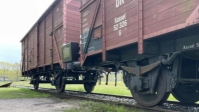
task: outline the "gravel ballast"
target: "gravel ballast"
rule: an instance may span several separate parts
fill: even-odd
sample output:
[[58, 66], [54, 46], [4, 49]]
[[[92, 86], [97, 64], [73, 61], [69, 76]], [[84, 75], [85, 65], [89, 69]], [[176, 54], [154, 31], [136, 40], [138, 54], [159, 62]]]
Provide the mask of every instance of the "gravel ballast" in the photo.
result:
[[[78, 95], [85, 97], [99, 99], [111, 101], [124, 103], [129, 104], [136, 105], [137, 103], [134, 99], [120, 98], [111, 96], [91, 94], [88, 94], [80, 92], [75, 92], [65, 91], [65, 94]], [[199, 112], [199, 107], [185, 106], [174, 104], [165, 103], [161, 106], [159, 106], [163, 109], [165, 109], [172, 110], [182, 112]]]

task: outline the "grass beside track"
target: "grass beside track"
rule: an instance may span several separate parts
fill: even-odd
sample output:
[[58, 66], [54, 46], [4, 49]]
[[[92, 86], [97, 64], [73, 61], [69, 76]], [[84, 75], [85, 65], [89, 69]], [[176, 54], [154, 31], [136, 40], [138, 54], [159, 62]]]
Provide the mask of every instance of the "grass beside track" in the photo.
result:
[[[105, 81], [104, 83], [103, 81], [101, 85], [96, 84], [95, 88], [93, 92], [97, 93], [112, 94], [116, 95], [131, 96], [131, 95], [130, 91], [126, 88], [123, 82], [118, 82], [116, 87], [114, 84], [114, 82], [111, 82], [107, 85], [105, 85]], [[66, 85], [66, 90], [73, 90], [80, 91], [84, 92], [85, 91], [83, 85]], [[14, 82], [13, 85], [18, 85], [33, 86], [27, 81], [23, 81], [19, 82]], [[56, 88], [53, 86], [51, 86], [51, 84], [40, 84], [39, 87], [50, 88]]]
[[0, 88], [0, 99], [7, 99], [22, 98], [46, 98], [50, 96], [49, 94], [42, 93], [38, 93], [38, 92], [27, 89], [17, 88]]
[[[102, 82], [101, 85], [96, 84], [95, 88], [93, 92], [97, 93], [110, 94], [116, 95], [131, 96], [131, 95], [130, 91], [126, 88], [123, 82], [118, 82], [116, 87], [114, 86], [114, 82], [109, 82], [109, 85], [105, 85], [105, 82]], [[84, 91], [83, 92], [85, 91], [83, 85], [66, 85], [66, 90]], [[18, 82], [13, 82], [13, 85], [17, 85], [32, 86], [28, 81], [22, 81]], [[51, 84], [41, 84], [38, 86], [45, 88], [56, 88], [53, 86], [51, 86]], [[168, 100], [173, 101], [177, 101], [171, 94], [168, 99]]]
[[[70, 100], [66, 99], [68, 100], [63, 100], [72, 105], [77, 105], [73, 108], [62, 111], [65, 112], [143, 112], [143, 111], [133, 108], [127, 108], [123, 106], [114, 105], [107, 103], [103, 103], [91, 101], [81, 100], [75, 100], [77, 99]], [[0, 99], [7, 99], [24, 98], [47, 98], [51, 95], [47, 94], [38, 92], [27, 89], [20, 88], [16, 88], [10, 87], [12, 88], [0, 88]], [[14, 82], [13, 84], [17, 85], [32, 86], [28, 84], [28, 82]], [[49, 85], [49, 84], [47, 85], [41, 85], [41, 87], [46, 87], [50, 88], [54, 87]], [[2, 83], [1, 81], [0, 85], [5, 84], [8, 82]], [[70, 85], [72, 89], [74, 86], [74, 85]], [[78, 87], [80, 87], [79, 85]]]
[[[112, 105], [107, 103], [103, 103], [90, 101], [81, 101], [79, 102], [78, 100], [79, 104], [78, 102], [78, 108], [73, 108], [69, 110], [65, 110], [64, 112], [142, 112], [144, 111], [133, 108], [126, 108], [123, 106]], [[69, 102], [72, 104], [76, 104], [77, 102], [77, 101], [73, 101], [75, 100]]]

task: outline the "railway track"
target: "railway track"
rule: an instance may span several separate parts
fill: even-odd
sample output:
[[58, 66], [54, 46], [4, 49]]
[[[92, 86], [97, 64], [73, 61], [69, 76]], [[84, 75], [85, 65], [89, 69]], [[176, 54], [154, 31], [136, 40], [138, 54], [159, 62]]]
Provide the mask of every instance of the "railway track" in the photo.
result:
[[[74, 98], [78, 99], [76, 98], [80, 99], [89, 100], [101, 102], [114, 104], [115, 105], [123, 105], [121, 106], [130, 107], [128, 108], [132, 107], [141, 109], [147, 112], [173, 112], [175, 111], [170, 110], [168, 110], [158, 107], [159, 106], [153, 107], [146, 107], [140, 106], [136, 104], [132, 105], [133, 104], [128, 104], [120, 102], [111, 101], [102, 99], [95, 98], [82, 96], [80, 95], [74, 95], [68, 94], [65, 92], [66, 93], [57, 94], [56, 92], [43, 90], [37, 90], [40, 92], [48, 93], [56, 96], [62, 98]], [[179, 112], [180, 111], [176, 111], [175, 112]]]
[[[47, 93], [60, 98], [76, 98], [80, 99], [91, 100], [100, 102], [104, 102], [113, 104], [118, 105], [122, 105], [126, 107], [131, 107], [138, 108], [144, 110], [148, 112], [148, 111], [152, 112], [156, 111], [157, 112], [183, 112], [181, 111], [190, 112], [198, 112], [199, 110], [199, 104], [184, 104], [179, 102], [173, 101], [168, 101], [163, 104], [163, 106], [147, 107], [145, 107], [138, 105], [137, 104], [134, 100], [133, 97], [125, 96], [114, 95], [98, 93], [92, 93], [88, 94], [85, 92], [75, 91], [71, 90], [67, 90], [63, 93], [60, 94], [56, 93], [56, 89], [45, 88], [41, 88], [37, 91], [40, 92]], [[12, 87], [23, 88], [27, 88], [32, 90], [34, 89], [30, 86], [15, 85]]]
[[[114, 95], [112, 94], [96, 93], [88, 93], [90, 94], [97, 95], [95, 94], [99, 95], [103, 95], [107, 96], [120, 98], [133, 99], [133, 97], [129, 96]], [[189, 104], [183, 103], [176, 101], [166, 101], [166, 103], [172, 104], [176, 104], [186, 106], [190, 106], [199, 107], [199, 104], [195, 103], [193, 104]], [[65, 92], [71, 92], [75, 93], [88, 94], [86, 92], [71, 90], [65, 90]], [[15, 87], [26, 88], [33, 89], [33, 87], [31, 86], [25, 86], [19, 85], [15, 85], [11, 87]], [[46, 88], [44, 88], [40, 87], [40, 89], [46, 90], [44, 89], [49, 90], [55, 90], [56, 92], [56, 89]]]
[[[132, 99], [134, 98], [130, 96], [126, 96], [114, 95], [110, 94], [96, 93], [88, 93], [90, 94], [97, 95], [95, 94], [99, 95], [103, 95], [113, 97], [124, 98], [128, 99]], [[190, 106], [199, 107], [199, 104], [189, 104], [183, 103], [176, 101], [166, 101], [166, 103], [175, 104], [183, 105], [188, 106]], [[80, 93], [87, 94], [86, 92], [82, 92], [73, 90], [65, 90], [71, 92], [76, 92]]]

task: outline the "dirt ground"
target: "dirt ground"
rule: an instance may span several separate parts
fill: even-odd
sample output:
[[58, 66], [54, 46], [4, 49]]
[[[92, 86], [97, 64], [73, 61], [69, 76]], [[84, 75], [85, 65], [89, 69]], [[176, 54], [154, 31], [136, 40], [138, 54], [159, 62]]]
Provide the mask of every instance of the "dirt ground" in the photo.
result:
[[74, 107], [74, 105], [69, 104], [58, 99], [54, 99], [40, 98], [34, 98], [32, 99], [0, 99], [0, 112], [63, 112], [63, 110], [65, 110], [70, 109]]

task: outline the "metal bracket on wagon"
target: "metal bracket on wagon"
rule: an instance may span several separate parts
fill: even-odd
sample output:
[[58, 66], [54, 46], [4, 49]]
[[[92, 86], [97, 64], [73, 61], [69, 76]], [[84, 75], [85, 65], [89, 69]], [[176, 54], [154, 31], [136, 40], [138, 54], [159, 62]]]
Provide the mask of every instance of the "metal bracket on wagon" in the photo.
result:
[[171, 65], [173, 61], [178, 55], [179, 54], [181, 53], [179, 52], [174, 52], [172, 55], [168, 54], [166, 59], [162, 57], [159, 58], [162, 58], [162, 64], [167, 65]]
[[[146, 73], [149, 72], [154, 69], [160, 65], [161, 65], [162, 62], [160, 61], [158, 61], [156, 62], [146, 66], [140, 67], [137, 68], [136, 66], [136, 68], [124, 66], [121, 66], [121, 68], [129, 73], [136, 74], [137, 75], [141, 75]], [[135, 70], [138, 69], [140, 70]], [[137, 72], [138, 71], [140, 72]]]

